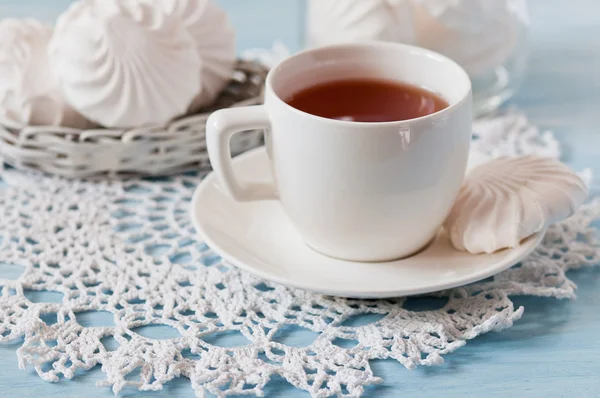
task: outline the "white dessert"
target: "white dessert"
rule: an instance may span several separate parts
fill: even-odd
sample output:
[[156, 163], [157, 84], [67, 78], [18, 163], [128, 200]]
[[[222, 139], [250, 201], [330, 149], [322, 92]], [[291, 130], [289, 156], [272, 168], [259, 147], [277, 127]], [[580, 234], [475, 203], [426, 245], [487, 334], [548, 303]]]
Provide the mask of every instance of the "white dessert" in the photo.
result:
[[232, 76], [236, 60], [235, 33], [226, 13], [210, 0], [154, 0], [160, 4], [168, 15], [173, 15], [180, 19], [194, 41], [199, 56], [202, 62], [202, 70], [200, 78], [201, 90], [191, 106], [191, 111], [196, 111], [201, 108], [212, 103], [228, 83]]
[[106, 127], [126, 128], [163, 123], [186, 113], [192, 101], [200, 91], [201, 60], [196, 50], [196, 44], [179, 19], [168, 15], [153, 2], [142, 0], [82, 0], [72, 5], [59, 19], [54, 36], [50, 44], [50, 58], [54, 73], [67, 100], [86, 117]]
[[310, 0], [307, 19], [308, 23], [307, 27], [309, 46], [317, 46], [345, 42], [349, 42], [361, 40], [380, 40], [407, 43], [413, 43], [415, 36], [411, 0]]
[[85, 128], [89, 123], [79, 114], [65, 101], [57, 83], [50, 70], [47, 52], [48, 44], [52, 35], [52, 29], [33, 19], [2, 19], [0, 23], [0, 118], [6, 123], [17, 126], [33, 125], [56, 126], [62, 126], [78, 128]]
[[524, 0], [413, 0], [415, 5], [414, 12], [417, 44], [448, 56], [462, 65], [471, 76], [483, 75], [498, 66], [506, 62], [522, 38], [522, 29], [529, 24]]
[[588, 193], [585, 183], [565, 165], [553, 159], [533, 156], [514, 157], [504, 157], [496, 159], [474, 168], [467, 176], [457, 200], [444, 225], [449, 234], [452, 243], [457, 249], [474, 253], [491, 253], [501, 249], [517, 247], [522, 240], [554, 223], [569, 217], [586, 200]]

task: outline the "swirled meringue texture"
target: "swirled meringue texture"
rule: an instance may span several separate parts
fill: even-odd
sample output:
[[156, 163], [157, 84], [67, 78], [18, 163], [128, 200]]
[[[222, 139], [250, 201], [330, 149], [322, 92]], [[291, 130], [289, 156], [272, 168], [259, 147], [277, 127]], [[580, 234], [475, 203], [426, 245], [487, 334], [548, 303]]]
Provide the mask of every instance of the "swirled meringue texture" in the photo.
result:
[[524, 26], [528, 24], [528, 18], [525, 0], [456, 0], [452, 1], [444, 0], [414, 0], [414, 14], [416, 30], [416, 41], [417, 45], [439, 52], [451, 58], [460, 64], [472, 76], [484, 75], [493, 69], [507, 61], [522, 39]]
[[153, 0], [160, 5], [167, 14], [175, 16], [181, 20], [195, 42], [197, 51], [202, 62], [201, 85], [201, 91], [192, 104], [190, 111], [194, 112], [212, 103], [231, 79], [235, 65], [236, 53], [235, 32], [226, 13], [210, 0]]
[[128, 128], [152, 124], [162, 124], [186, 113], [192, 101], [200, 91], [201, 62], [194, 41], [178, 19], [168, 15], [151, 0], [82, 0], [72, 5], [59, 19], [54, 36], [50, 44], [50, 57], [53, 70], [68, 101], [86, 117], [106, 127]]
[[585, 183], [565, 165], [553, 159], [533, 156], [522, 157], [502, 157], [474, 168], [467, 176], [457, 200], [444, 225], [456, 249], [473, 253], [490, 253], [506, 248], [517, 247], [522, 240], [554, 223], [570, 217], [589, 195]]
[[52, 29], [33, 19], [3, 19], [0, 23], [0, 118], [6, 123], [19, 126], [30, 125], [63, 126], [67, 127], [82, 128], [88, 127], [88, 122], [69, 105], [65, 101], [55, 79], [50, 70], [47, 52], [48, 44], [52, 35]]
[[396, 41], [409, 44], [414, 43], [415, 36], [411, 2], [407, 0], [378, 0], [358, 1], [336, 0], [310, 0], [308, 11], [308, 35], [310, 46], [317, 46], [345, 42], [349, 42], [361, 40], [373, 40]]

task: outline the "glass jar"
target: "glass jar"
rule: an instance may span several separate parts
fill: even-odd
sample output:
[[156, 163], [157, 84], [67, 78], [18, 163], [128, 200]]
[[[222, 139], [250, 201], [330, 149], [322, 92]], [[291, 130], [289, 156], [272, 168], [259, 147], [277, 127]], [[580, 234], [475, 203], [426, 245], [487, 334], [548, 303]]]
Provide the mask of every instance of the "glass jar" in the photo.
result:
[[514, 95], [524, 77], [527, 64], [529, 23], [526, 0], [308, 0], [306, 35], [307, 45], [311, 47], [347, 41], [370, 40], [395, 41], [425, 47], [450, 57], [462, 65], [469, 74], [473, 83], [474, 111], [477, 116], [493, 111]]

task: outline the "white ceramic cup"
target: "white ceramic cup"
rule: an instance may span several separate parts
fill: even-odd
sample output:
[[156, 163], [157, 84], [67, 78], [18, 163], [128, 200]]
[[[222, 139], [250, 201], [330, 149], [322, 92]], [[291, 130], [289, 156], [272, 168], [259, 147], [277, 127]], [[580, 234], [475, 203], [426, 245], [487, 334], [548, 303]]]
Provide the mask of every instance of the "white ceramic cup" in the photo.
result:
[[[310, 247], [328, 256], [355, 261], [384, 261], [408, 256], [420, 250], [435, 236], [455, 201], [465, 174], [472, 129], [472, 97], [469, 77], [461, 67], [450, 59], [426, 49], [394, 43], [368, 42], [316, 48], [291, 56], [270, 71], [266, 80], [265, 105], [220, 110], [211, 115], [207, 122], [207, 148], [214, 171], [229, 194], [238, 201], [279, 200], [285, 212]], [[450, 103], [448, 108], [426, 116], [404, 121], [372, 123], [333, 120], [303, 112], [287, 104], [284, 99], [305, 88], [321, 83], [338, 79], [370, 77], [395, 80], [421, 86], [438, 93]], [[229, 140], [237, 131], [265, 129], [266, 143], [275, 181], [271, 184], [241, 184], [234, 175], [229, 148]]]

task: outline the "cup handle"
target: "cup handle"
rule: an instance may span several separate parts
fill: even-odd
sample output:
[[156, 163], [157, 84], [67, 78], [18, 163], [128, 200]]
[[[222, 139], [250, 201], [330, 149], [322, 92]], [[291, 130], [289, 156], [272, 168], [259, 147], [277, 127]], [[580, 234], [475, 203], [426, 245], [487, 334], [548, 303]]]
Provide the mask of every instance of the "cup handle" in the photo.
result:
[[241, 184], [234, 174], [229, 143], [232, 136], [238, 132], [250, 130], [270, 129], [270, 122], [265, 107], [261, 105], [218, 110], [209, 116], [206, 127], [206, 142], [210, 161], [214, 171], [226, 191], [237, 201], [246, 201], [269, 200], [277, 199], [277, 193], [274, 183], [261, 183], [257, 182]]

